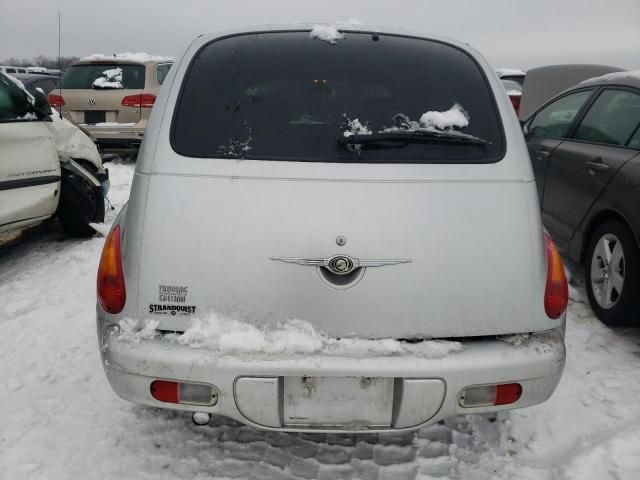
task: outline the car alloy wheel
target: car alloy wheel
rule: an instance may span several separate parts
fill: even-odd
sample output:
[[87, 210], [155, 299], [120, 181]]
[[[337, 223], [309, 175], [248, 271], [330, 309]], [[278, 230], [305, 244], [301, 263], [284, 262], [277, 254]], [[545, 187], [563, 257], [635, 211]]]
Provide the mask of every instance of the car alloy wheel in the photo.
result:
[[602, 309], [611, 309], [620, 299], [624, 288], [625, 272], [625, 258], [622, 244], [618, 238], [613, 233], [606, 233], [599, 239], [593, 252], [590, 268], [591, 268], [591, 286], [595, 300]]

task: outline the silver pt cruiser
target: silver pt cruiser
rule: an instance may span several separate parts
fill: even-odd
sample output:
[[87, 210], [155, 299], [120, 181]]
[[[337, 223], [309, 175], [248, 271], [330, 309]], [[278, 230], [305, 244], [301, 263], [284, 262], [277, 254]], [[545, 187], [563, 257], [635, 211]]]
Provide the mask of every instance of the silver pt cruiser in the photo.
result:
[[219, 414], [260, 428], [291, 431], [385, 431], [417, 428], [453, 415], [495, 411], [539, 404], [550, 396], [560, 380], [565, 360], [564, 332], [567, 286], [561, 258], [542, 226], [536, 188], [527, 149], [510, 101], [488, 63], [466, 44], [436, 37], [362, 26], [298, 25], [259, 28], [199, 36], [170, 71], [155, 104], [138, 159], [129, 204], [121, 211], [106, 240], [98, 272], [97, 326], [104, 368], [113, 390], [125, 400], [157, 407], [197, 412], [200, 422]]

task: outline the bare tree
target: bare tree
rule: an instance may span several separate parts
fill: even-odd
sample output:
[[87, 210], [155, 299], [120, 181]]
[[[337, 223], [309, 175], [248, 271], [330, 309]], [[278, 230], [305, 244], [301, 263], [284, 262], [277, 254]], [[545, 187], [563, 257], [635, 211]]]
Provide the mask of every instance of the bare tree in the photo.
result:
[[41, 54], [31, 59], [19, 58], [10, 57], [0, 63], [4, 65], [8, 65], [22, 67], [36, 66], [40, 67], [65, 70], [72, 63], [80, 58], [76, 56], [62, 56], [59, 63], [58, 57], [45, 56]]

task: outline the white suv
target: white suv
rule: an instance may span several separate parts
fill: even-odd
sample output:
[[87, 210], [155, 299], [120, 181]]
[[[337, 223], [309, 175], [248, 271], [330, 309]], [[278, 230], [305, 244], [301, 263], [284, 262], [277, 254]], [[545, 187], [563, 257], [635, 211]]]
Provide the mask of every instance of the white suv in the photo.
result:
[[98, 273], [98, 331], [105, 371], [113, 389], [123, 398], [145, 405], [198, 412], [200, 422], [217, 413], [260, 428], [294, 431], [380, 431], [416, 428], [452, 415], [493, 411], [534, 405], [550, 397], [560, 379], [565, 360], [564, 331], [567, 286], [561, 259], [541, 224], [534, 178], [519, 123], [496, 75], [483, 58], [464, 43], [378, 29], [296, 25], [201, 36], [192, 43], [170, 73], [157, 99], [138, 160], [130, 200], [118, 217], [106, 241]]

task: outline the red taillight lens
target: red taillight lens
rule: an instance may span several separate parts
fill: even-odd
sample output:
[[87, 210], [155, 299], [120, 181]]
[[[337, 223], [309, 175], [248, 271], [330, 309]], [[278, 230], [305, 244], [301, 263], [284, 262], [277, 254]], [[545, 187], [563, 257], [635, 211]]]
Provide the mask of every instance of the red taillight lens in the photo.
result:
[[126, 292], [121, 257], [121, 232], [120, 225], [117, 225], [108, 236], [104, 245], [99, 265], [97, 277], [97, 294], [99, 303], [106, 312], [113, 314], [119, 313], [124, 307], [126, 299]]
[[521, 95], [509, 95], [511, 102], [516, 113], [517, 114], [519, 114], [519, 111], [521, 99]]
[[218, 391], [211, 385], [199, 383], [189, 383], [164, 380], [154, 380], [150, 386], [150, 393], [155, 399], [163, 402], [185, 404], [209, 406], [217, 404], [218, 400]]
[[496, 386], [495, 398], [495, 405], [505, 405], [509, 404], [514, 403], [521, 397], [522, 392], [522, 388], [520, 384], [516, 383], [512, 383], [510, 384], [504, 384]]
[[557, 319], [563, 314], [567, 307], [568, 303], [568, 285], [564, 269], [563, 263], [557, 248], [549, 235], [545, 232], [544, 237], [545, 247], [547, 258], [547, 275], [544, 301], [545, 311], [548, 317], [552, 319]]
[[121, 104], [124, 106], [134, 107], [151, 108], [155, 102], [156, 96], [152, 94], [148, 93], [141, 93], [143, 94], [125, 96], [122, 100]]
[[173, 403], [179, 403], [179, 383], [177, 382], [160, 380], [156, 380], [151, 383], [150, 388], [150, 392], [153, 397], [157, 400], [164, 402]]
[[64, 106], [65, 104], [63, 97], [59, 95], [50, 93], [48, 96], [49, 103], [51, 107], [57, 107]]
[[465, 388], [461, 393], [459, 401], [460, 406], [467, 408], [471, 408], [501, 405], [506, 405], [514, 403], [519, 400], [522, 394], [522, 386], [518, 383], [511, 383], [507, 384], [495, 384], [471, 386]]

